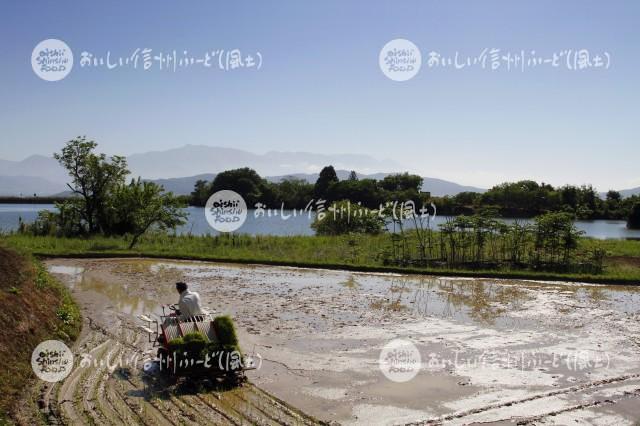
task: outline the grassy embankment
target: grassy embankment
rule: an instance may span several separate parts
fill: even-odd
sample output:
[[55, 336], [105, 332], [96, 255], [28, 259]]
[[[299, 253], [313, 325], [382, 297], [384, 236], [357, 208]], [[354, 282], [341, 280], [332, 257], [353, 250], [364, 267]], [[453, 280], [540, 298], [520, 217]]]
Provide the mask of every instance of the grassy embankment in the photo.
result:
[[151, 235], [143, 237], [133, 250], [127, 250], [128, 240], [121, 238], [93, 237], [88, 239], [74, 238], [36, 237], [16, 234], [2, 237], [10, 244], [39, 256], [100, 257], [117, 257], [138, 256], [248, 263], [255, 263], [368, 271], [401, 272], [425, 274], [519, 278], [631, 284], [640, 284], [640, 241], [580, 239], [578, 251], [587, 251], [599, 246], [607, 251], [604, 273], [596, 275], [543, 272], [524, 270], [466, 270], [414, 267], [400, 267], [384, 265], [379, 254], [388, 244], [388, 235], [371, 236], [363, 235], [354, 237], [306, 236], [283, 237], [269, 236], [230, 236], [214, 237]]
[[42, 265], [28, 254], [21, 254], [0, 244], [0, 354], [3, 365], [0, 374], [0, 424], [11, 423], [17, 421], [31, 423], [33, 418], [24, 419], [25, 416], [37, 418], [36, 402], [28, 392], [28, 387], [36, 380], [31, 365], [31, 357], [33, 349], [44, 340], [53, 339], [62, 340], [69, 343], [78, 336], [81, 326], [80, 311], [65, 287], [50, 277]]

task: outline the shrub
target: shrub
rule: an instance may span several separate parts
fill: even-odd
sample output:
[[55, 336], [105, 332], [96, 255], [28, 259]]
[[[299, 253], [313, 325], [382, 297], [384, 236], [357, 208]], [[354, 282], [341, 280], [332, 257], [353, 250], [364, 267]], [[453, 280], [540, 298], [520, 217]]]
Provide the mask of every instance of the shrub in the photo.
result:
[[385, 223], [383, 218], [374, 211], [348, 201], [343, 201], [332, 204], [324, 215], [318, 214], [312, 225], [312, 227], [318, 235], [339, 235], [351, 233], [378, 234], [384, 230]]
[[75, 318], [74, 317], [73, 308], [67, 305], [63, 304], [62, 306], [57, 309], [56, 314], [57, 318], [61, 321], [66, 325], [70, 325], [74, 323]]

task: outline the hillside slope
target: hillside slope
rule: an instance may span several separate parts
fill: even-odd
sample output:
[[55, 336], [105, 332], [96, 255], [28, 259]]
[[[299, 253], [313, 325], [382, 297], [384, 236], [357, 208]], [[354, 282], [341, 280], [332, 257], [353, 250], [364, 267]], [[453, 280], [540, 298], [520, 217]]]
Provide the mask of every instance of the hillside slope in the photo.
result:
[[28, 386], [35, 378], [31, 365], [31, 355], [34, 348], [42, 341], [52, 339], [69, 341], [75, 339], [79, 333], [81, 325], [79, 310], [64, 287], [49, 277], [40, 264], [5, 247], [0, 244], [0, 321], [0, 358], [4, 364], [0, 374], [0, 425], [7, 421], [28, 424], [33, 424], [32, 416], [36, 417], [35, 402], [30, 398], [26, 398], [31, 404], [21, 404], [20, 400], [24, 396]]

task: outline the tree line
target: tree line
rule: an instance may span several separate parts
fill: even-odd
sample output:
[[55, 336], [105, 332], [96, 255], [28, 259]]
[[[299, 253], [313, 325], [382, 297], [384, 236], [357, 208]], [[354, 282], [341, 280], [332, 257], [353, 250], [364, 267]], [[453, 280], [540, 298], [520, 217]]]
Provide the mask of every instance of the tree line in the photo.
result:
[[431, 197], [429, 192], [422, 191], [423, 179], [417, 175], [407, 173], [386, 175], [382, 180], [358, 179], [356, 172], [352, 171], [347, 179], [339, 180], [333, 166], [326, 166], [321, 171], [315, 183], [291, 177], [277, 182], [269, 182], [252, 169], [244, 168], [225, 171], [219, 174], [210, 182], [198, 180], [188, 202], [193, 205], [203, 206], [211, 195], [219, 190], [230, 189], [242, 194], [250, 209], [259, 203], [270, 208], [301, 209], [308, 207], [311, 201], [324, 200], [326, 205], [347, 201], [371, 209], [376, 209], [389, 202], [413, 201], [417, 207], [433, 202], [439, 215], [466, 215], [479, 214], [486, 210], [491, 210], [501, 217], [524, 218], [534, 217], [551, 212], [569, 213], [578, 219], [615, 219], [628, 220], [630, 228], [640, 228], [640, 196], [623, 197], [619, 191], [609, 190], [604, 200], [591, 185], [554, 187], [548, 184], [527, 180], [503, 183], [495, 186], [483, 193], [463, 192], [453, 196]]
[[307, 208], [311, 202], [313, 207], [316, 201], [323, 200], [326, 207], [337, 201], [348, 200], [354, 203], [360, 203], [363, 207], [376, 208], [389, 201], [413, 201], [417, 204], [427, 201], [429, 195], [421, 192], [423, 178], [408, 173], [388, 175], [383, 180], [365, 179], [358, 179], [356, 172], [352, 171], [347, 179], [339, 180], [333, 166], [327, 166], [322, 169], [316, 182], [312, 183], [292, 177], [283, 179], [279, 182], [270, 182], [259, 175], [255, 170], [248, 168], [235, 169], [221, 172], [211, 181], [198, 180], [191, 195], [190, 204], [197, 206], [204, 206], [211, 195], [220, 190], [233, 190], [243, 197], [249, 208], [255, 207], [258, 203], [270, 208], [301, 209]]
[[601, 198], [597, 191], [590, 185], [575, 186], [569, 185], [558, 187], [529, 180], [522, 181], [505, 183], [495, 186], [483, 193], [463, 192], [453, 196], [440, 197], [435, 200], [441, 213], [453, 215], [477, 213], [486, 208], [496, 208], [502, 217], [532, 217], [549, 212], [561, 212], [572, 213], [579, 219], [628, 219], [634, 205], [640, 202], [640, 197], [636, 195], [624, 198], [620, 192], [612, 190], [608, 191], [605, 198]]

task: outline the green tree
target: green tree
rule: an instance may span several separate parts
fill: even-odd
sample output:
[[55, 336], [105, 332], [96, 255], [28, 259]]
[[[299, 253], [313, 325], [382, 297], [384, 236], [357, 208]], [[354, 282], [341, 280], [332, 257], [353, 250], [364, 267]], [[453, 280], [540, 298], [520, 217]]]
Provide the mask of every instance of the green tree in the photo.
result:
[[383, 179], [379, 183], [380, 188], [384, 191], [383, 198], [385, 202], [406, 202], [411, 201], [418, 206], [418, 210], [421, 204], [425, 201], [421, 195], [421, 189], [423, 180], [420, 176], [407, 173], [400, 174], [394, 174], [388, 175]]
[[110, 192], [115, 186], [123, 184], [125, 178], [128, 173], [126, 159], [121, 156], [113, 156], [108, 159], [105, 154], [96, 154], [94, 151], [97, 145], [94, 141], [88, 140], [84, 135], [68, 142], [60, 153], [55, 153], [54, 158], [67, 170], [72, 182], [67, 184], [73, 193], [82, 199], [79, 205], [75, 200], [69, 203], [74, 203], [72, 207], [77, 210], [82, 221], [80, 227], [85, 229], [89, 233], [103, 232], [106, 225], [106, 206]]
[[314, 185], [309, 183], [306, 180], [289, 177], [282, 180], [278, 183], [274, 184], [275, 197], [279, 203], [284, 204], [284, 207], [289, 209], [294, 208], [305, 208], [309, 202], [313, 199]]
[[455, 195], [453, 199], [456, 203], [462, 206], [473, 206], [480, 199], [481, 195], [480, 193], [465, 191], [466, 192], [461, 192]]
[[211, 190], [211, 184], [204, 180], [200, 179], [195, 182], [194, 189], [191, 193], [191, 201], [194, 205], [199, 206], [204, 206], [209, 196], [213, 193]]
[[609, 190], [606, 195], [606, 200], [609, 202], [619, 202], [622, 198], [621, 193], [618, 191], [613, 190]]
[[322, 169], [316, 182], [314, 188], [314, 195], [316, 199], [323, 199], [328, 200], [329, 194], [329, 190], [331, 186], [339, 181], [335, 170], [333, 166], [329, 165]]
[[573, 209], [577, 208], [578, 203], [579, 199], [578, 190], [575, 186], [566, 185], [560, 189], [561, 199], [563, 205], [569, 206]]
[[349, 200], [353, 203], [362, 203], [365, 207], [374, 208], [378, 208], [385, 198], [385, 193], [379, 186], [378, 182], [372, 179], [363, 179], [361, 180], [344, 180], [333, 184], [330, 188], [327, 197], [331, 200]]
[[165, 193], [163, 187], [152, 182], [138, 180], [133, 180], [127, 185], [121, 185], [115, 188], [113, 195], [110, 200], [111, 231], [117, 234], [131, 234], [132, 238], [129, 249], [133, 248], [143, 234], [153, 227], [163, 230], [172, 229], [185, 223], [186, 213], [183, 209], [184, 205], [171, 193]]
[[248, 207], [252, 208], [257, 202], [261, 201], [265, 202], [274, 200], [265, 200], [265, 198], [274, 198], [264, 196], [271, 195], [271, 191], [266, 182], [255, 170], [246, 167], [225, 171], [217, 174], [211, 186], [210, 192], [207, 197], [216, 192], [223, 190], [231, 190], [236, 192], [244, 198]]
[[628, 217], [627, 223], [627, 227], [630, 229], [640, 229], [640, 202], [635, 204], [634, 204]]
[[535, 234], [535, 247], [537, 251], [537, 255], [539, 259], [552, 265], [561, 265], [566, 267], [569, 263], [571, 254], [577, 248], [578, 240], [583, 231], [578, 231], [574, 224], [575, 217], [571, 214], [567, 213], [547, 213], [536, 218], [533, 230]]
[[402, 192], [407, 191], [420, 192], [423, 181], [423, 178], [417, 175], [406, 173], [401, 174], [393, 174], [385, 176], [380, 183], [380, 186], [384, 189], [390, 192]]

